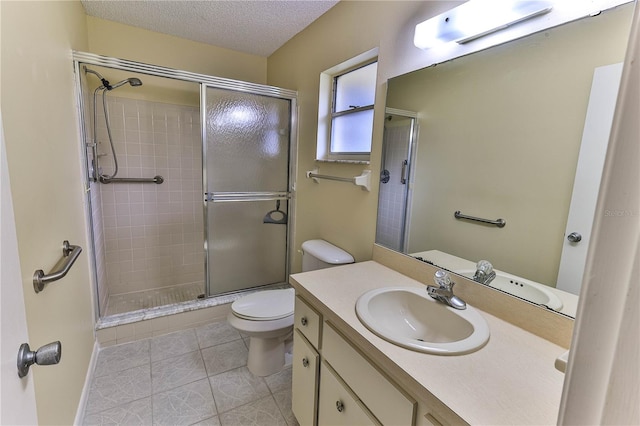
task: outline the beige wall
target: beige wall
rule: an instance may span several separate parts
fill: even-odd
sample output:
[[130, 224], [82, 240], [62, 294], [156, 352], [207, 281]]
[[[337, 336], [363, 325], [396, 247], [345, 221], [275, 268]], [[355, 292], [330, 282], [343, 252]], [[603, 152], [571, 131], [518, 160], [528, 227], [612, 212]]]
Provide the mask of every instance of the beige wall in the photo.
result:
[[[198, 83], [181, 81], [139, 73], [127, 71], [122, 71], [94, 65], [86, 65], [86, 67], [99, 73], [113, 84], [125, 79], [133, 77], [139, 78], [142, 82], [142, 86], [133, 87], [128, 84], [126, 84], [113, 91], [108, 92], [107, 99], [113, 96], [117, 97], [188, 106], [199, 107], [200, 101], [200, 87]], [[91, 73], [85, 73], [83, 77], [86, 79], [88, 90], [88, 96], [91, 100], [86, 105], [86, 109], [91, 105], [94, 91], [101, 83], [100, 79]], [[99, 111], [102, 107], [100, 93], [98, 97]]]
[[[16, 221], [31, 347], [36, 347], [60, 339], [64, 347], [62, 361], [58, 366], [33, 368], [40, 423], [46, 424], [71, 424], [74, 419], [93, 346], [93, 319], [87, 239], [84, 217], [84, 193], [80, 177], [83, 173], [75, 105], [74, 79], [71, 58], [71, 50], [86, 51], [212, 75], [259, 83], [266, 83], [266, 58], [232, 51], [85, 16], [81, 3], [74, 1], [16, 2], [2, 1], [2, 107]], [[34, 271], [41, 268], [48, 272], [61, 256], [61, 245], [65, 238], [84, 247], [85, 251], [65, 278], [48, 286], [44, 292], [35, 295], [31, 280]], [[164, 91], [176, 103], [193, 104], [192, 95], [171, 94], [172, 87]], [[107, 76], [115, 81], [121, 76], [115, 72]], [[148, 76], [145, 83], [153, 85]]]
[[264, 84], [266, 80], [267, 58], [234, 51], [155, 32], [93, 17], [87, 16], [88, 39], [89, 43], [88, 49], [92, 53], [132, 60], [140, 62], [221, 77]]
[[[412, 52], [412, 29], [418, 21], [449, 8], [452, 2], [341, 2], [268, 58], [268, 84], [297, 90], [299, 106], [299, 132], [295, 240], [293, 270], [300, 271], [302, 259], [297, 251], [303, 241], [313, 238], [323, 238], [350, 252], [358, 261], [369, 260], [375, 236], [378, 182], [383, 125], [385, 85], [387, 78], [398, 73], [404, 65], [393, 60], [399, 50]], [[375, 118], [371, 164], [367, 166], [315, 162], [319, 81], [320, 73], [374, 47], [379, 47], [378, 83], [375, 106]], [[305, 172], [319, 166], [320, 173], [346, 177], [358, 176], [364, 168], [373, 170], [372, 191], [366, 192], [348, 183], [325, 181], [316, 184], [305, 177]]]
[[[417, 154], [414, 164], [415, 176], [409, 253], [435, 249], [474, 261], [488, 258], [496, 268], [552, 286], [556, 283], [567, 217], [594, 68], [623, 61], [629, 32], [632, 7], [625, 6], [597, 16], [552, 29], [535, 35], [395, 79], [389, 83], [387, 106], [418, 112], [420, 126]], [[492, 219], [505, 218], [508, 225], [502, 229], [456, 220], [452, 214], [458, 210], [469, 215]]]
[[63, 343], [62, 359], [58, 366], [34, 367], [30, 373], [34, 375], [39, 421], [43, 424], [71, 424], [74, 420], [93, 346], [93, 318], [88, 255], [85, 251], [65, 278], [48, 286], [42, 293], [35, 294], [32, 283], [33, 272], [38, 269], [49, 271], [61, 256], [63, 239], [86, 247], [87, 239], [83, 209], [83, 190], [81, 182], [81, 165], [75, 106], [74, 79], [71, 58], [71, 49], [86, 49], [87, 32], [84, 11], [79, 2], [14, 2], [2, 1], [1, 5], [2, 59], [1, 65], [2, 109], [22, 273], [30, 344], [33, 349], [58, 339]]

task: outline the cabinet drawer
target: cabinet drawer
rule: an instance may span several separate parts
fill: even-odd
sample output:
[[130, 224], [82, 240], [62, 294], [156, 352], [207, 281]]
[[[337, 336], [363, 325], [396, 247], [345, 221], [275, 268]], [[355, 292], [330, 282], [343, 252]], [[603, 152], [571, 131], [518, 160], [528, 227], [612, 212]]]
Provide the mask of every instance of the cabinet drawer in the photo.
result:
[[319, 348], [319, 344], [321, 328], [321, 316], [302, 299], [298, 295], [295, 300], [294, 321], [294, 326], [300, 330], [308, 340], [315, 348]]
[[292, 410], [298, 422], [303, 426], [311, 426], [316, 425], [318, 388], [319, 356], [313, 347], [308, 343], [299, 330], [295, 330], [293, 339], [292, 384]]
[[344, 426], [363, 425], [380, 425], [361, 404], [353, 394], [342, 384], [340, 380], [326, 363], [322, 361], [320, 377], [320, 385], [318, 415], [318, 425]]
[[380, 422], [385, 425], [413, 425], [416, 408], [416, 402], [400, 390], [379, 371], [364, 357], [335, 331], [330, 324], [324, 323], [322, 341], [323, 342], [322, 355], [344, 381]]

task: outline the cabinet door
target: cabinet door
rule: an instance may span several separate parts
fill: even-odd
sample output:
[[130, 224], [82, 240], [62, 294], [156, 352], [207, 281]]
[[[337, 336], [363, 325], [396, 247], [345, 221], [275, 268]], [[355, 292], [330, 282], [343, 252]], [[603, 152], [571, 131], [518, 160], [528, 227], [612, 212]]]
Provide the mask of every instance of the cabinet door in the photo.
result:
[[380, 424], [345, 386], [329, 366], [322, 361], [320, 377], [320, 385], [318, 411], [318, 425], [345, 426], [379, 425]]
[[295, 300], [294, 320], [294, 324], [315, 348], [320, 350], [320, 342], [322, 319], [320, 315], [308, 304], [301, 298], [298, 295]]
[[319, 360], [319, 356], [313, 347], [309, 344], [297, 328], [294, 332], [293, 356], [292, 400], [292, 410], [298, 422], [303, 426], [311, 426], [316, 425], [317, 407], [317, 399]]
[[403, 426], [409, 426], [414, 424], [414, 415], [416, 408], [416, 402], [400, 390], [354, 348], [334, 329], [330, 323], [325, 322], [323, 326], [322, 343], [322, 351], [323, 359], [327, 361], [340, 377], [379, 421], [386, 425]]

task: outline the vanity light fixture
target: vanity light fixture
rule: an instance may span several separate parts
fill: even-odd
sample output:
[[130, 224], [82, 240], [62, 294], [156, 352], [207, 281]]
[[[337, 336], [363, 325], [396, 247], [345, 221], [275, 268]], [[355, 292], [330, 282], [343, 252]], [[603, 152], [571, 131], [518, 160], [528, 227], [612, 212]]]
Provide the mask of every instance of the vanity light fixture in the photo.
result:
[[551, 1], [485, 0], [471, 0], [459, 6], [416, 25], [414, 40], [414, 45], [421, 49], [429, 49], [436, 46], [453, 41], [459, 44], [463, 44], [529, 19], [548, 13], [552, 9], [553, 5]]

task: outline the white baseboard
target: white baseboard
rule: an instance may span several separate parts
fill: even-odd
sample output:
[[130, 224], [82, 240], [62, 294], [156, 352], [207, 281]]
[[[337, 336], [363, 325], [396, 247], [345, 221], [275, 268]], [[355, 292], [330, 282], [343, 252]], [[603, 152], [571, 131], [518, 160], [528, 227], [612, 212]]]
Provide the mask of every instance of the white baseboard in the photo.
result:
[[99, 345], [97, 341], [95, 341], [86, 376], [85, 381], [79, 402], [74, 423], [74, 425], [82, 425], [84, 418], [86, 404], [89, 394], [91, 382], [96, 365], [99, 349]]

